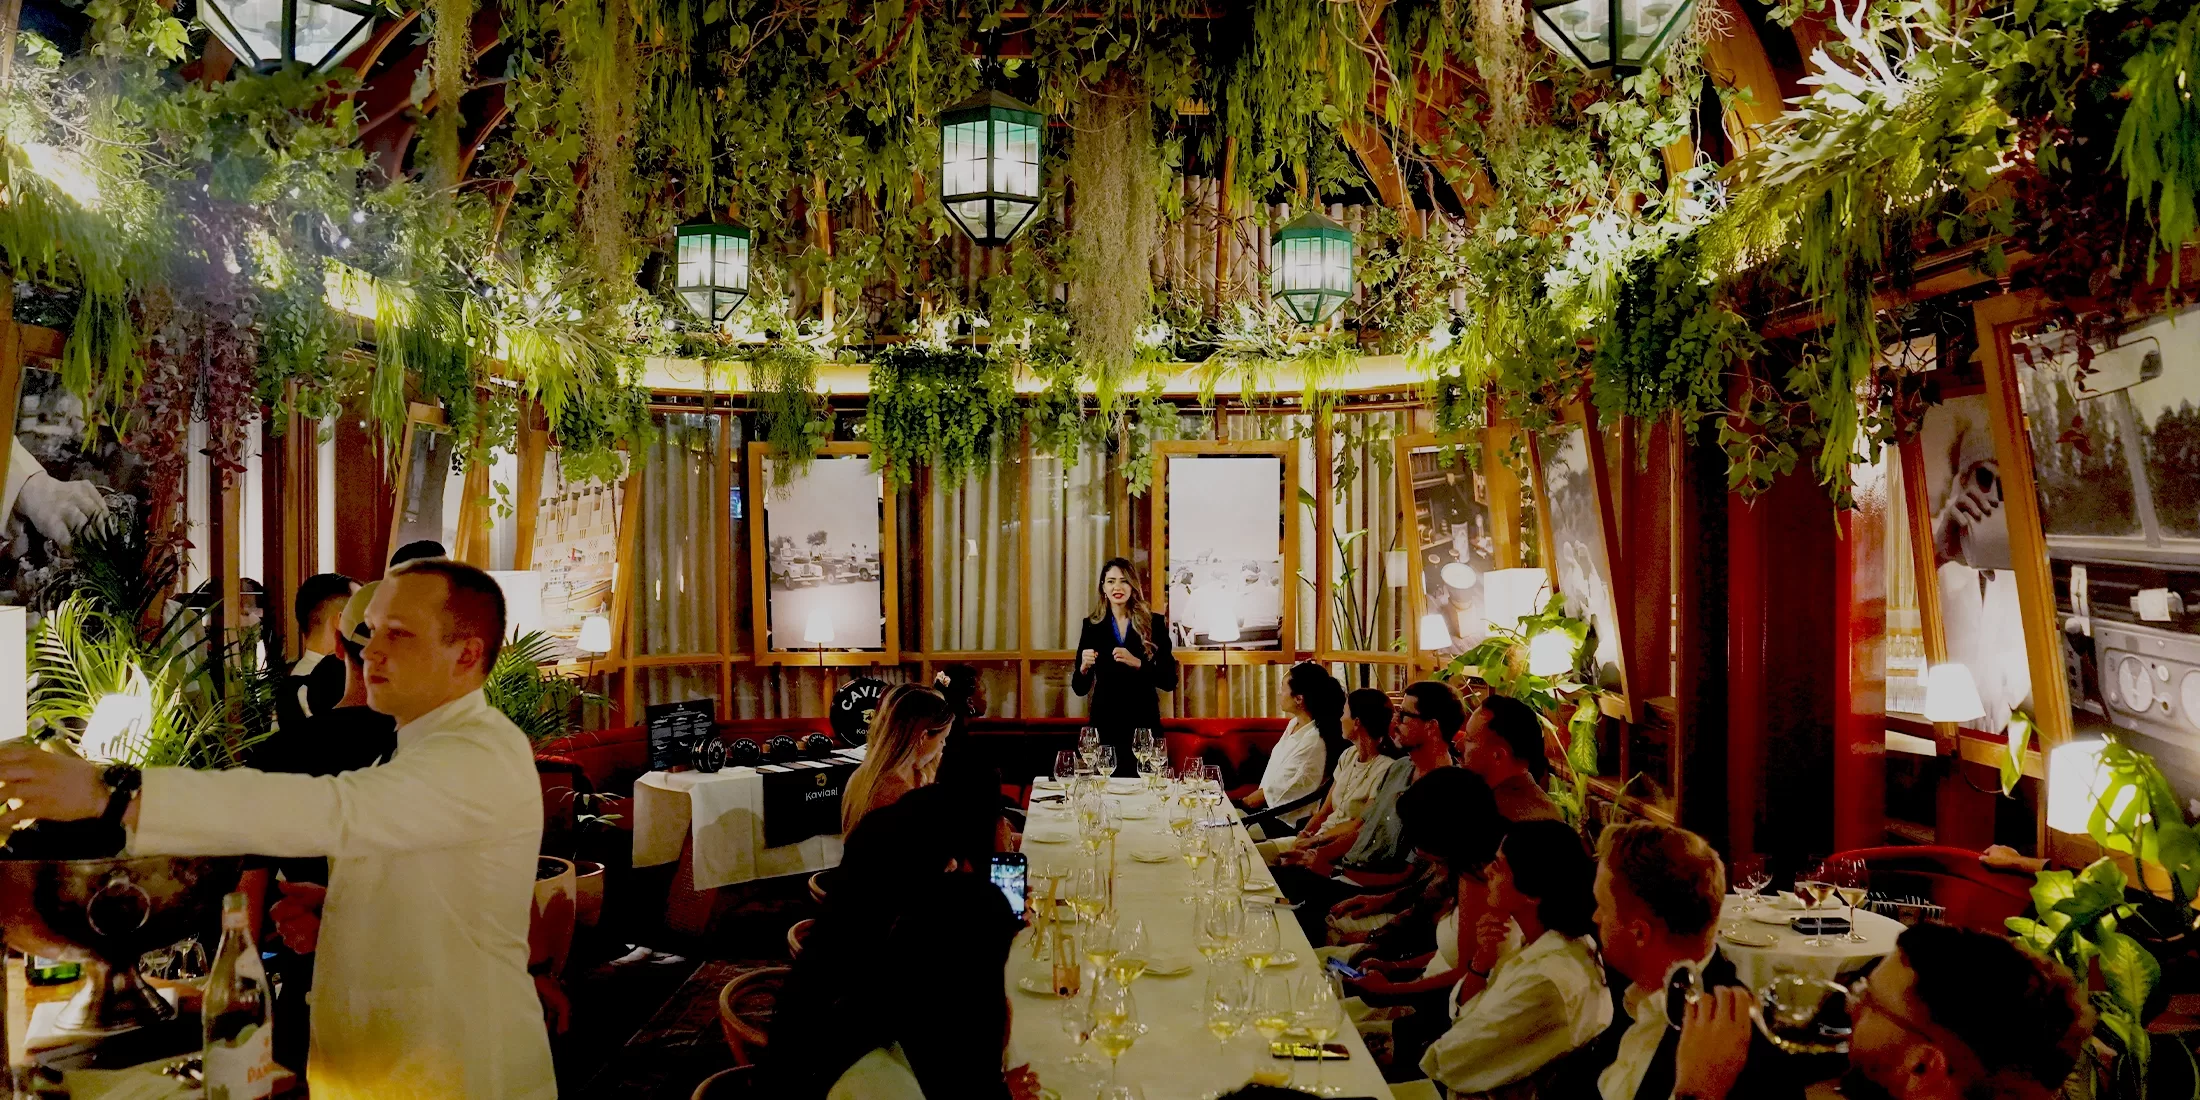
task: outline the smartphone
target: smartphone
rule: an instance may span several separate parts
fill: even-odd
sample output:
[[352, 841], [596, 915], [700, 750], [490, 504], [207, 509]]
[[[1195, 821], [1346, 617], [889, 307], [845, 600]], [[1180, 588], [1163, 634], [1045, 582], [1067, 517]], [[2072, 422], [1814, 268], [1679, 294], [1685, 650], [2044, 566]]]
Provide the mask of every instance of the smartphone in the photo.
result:
[[991, 880], [1003, 893], [1010, 905], [1012, 912], [1019, 921], [1025, 918], [1027, 897], [1028, 861], [1026, 856], [1020, 853], [997, 853], [992, 856], [989, 872]]
[[1365, 978], [1365, 971], [1354, 967], [1339, 958], [1329, 958], [1326, 965], [1328, 969], [1348, 979], [1359, 980]]
[[1349, 1060], [1350, 1051], [1342, 1044], [1333, 1043], [1321, 1045], [1318, 1052], [1312, 1044], [1303, 1042], [1278, 1040], [1271, 1044], [1271, 1057], [1298, 1060]]

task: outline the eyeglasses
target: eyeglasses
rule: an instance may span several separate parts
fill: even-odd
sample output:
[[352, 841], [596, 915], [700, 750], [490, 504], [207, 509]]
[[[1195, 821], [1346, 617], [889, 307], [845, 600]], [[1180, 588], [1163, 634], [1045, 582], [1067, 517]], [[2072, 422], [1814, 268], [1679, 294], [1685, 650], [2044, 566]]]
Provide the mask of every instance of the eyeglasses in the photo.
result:
[[1905, 1030], [1929, 1041], [1937, 1041], [1927, 1027], [1903, 1013], [1886, 1005], [1878, 998], [1872, 996], [1869, 974], [1858, 977], [1848, 985], [1849, 1008], [1853, 1020], [1860, 1010], [1867, 1010], [1874, 1015], [1884, 1017]]

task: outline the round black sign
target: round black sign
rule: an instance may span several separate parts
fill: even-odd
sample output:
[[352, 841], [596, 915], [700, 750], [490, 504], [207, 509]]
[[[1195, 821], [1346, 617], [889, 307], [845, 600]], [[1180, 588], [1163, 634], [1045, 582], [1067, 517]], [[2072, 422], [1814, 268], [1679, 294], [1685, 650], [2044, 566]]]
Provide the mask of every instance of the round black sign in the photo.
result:
[[842, 743], [853, 746], [865, 743], [876, 708], [889, 686], [885, 681], [869, 677], [858, 677], [842, 685], [834, 694], [829, 716], [832, 730]]

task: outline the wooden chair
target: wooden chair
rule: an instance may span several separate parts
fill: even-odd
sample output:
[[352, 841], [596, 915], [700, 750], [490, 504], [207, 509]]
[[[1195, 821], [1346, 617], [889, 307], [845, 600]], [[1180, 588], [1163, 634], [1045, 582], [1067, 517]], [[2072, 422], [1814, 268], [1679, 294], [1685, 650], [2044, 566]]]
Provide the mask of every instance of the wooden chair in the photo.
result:
[[814, 918], [806, 918], [791, 925], [786, 935], [790, 959], [799, 959], [803, 950], [804, 943], [815, 923]]
[[691, 1096], [691, 1100], [738, 1100], [755, 1094], [755, 1066], [739, 1066], [715, 1073], [698, 1084]]
[[807, 887], [809, 894], [815, 903], [822, 905], [826, 902], [826, 890], [824, 882], [826, 871], [818, 871], [809, 876], [807, 880]]
[[752, 1065], [767, 1043], [778, 992], [791, 971], [789, 967], [765, 967], [738, 975], [727, 983], [719, 997], [720, 1022], [736, 1066]]

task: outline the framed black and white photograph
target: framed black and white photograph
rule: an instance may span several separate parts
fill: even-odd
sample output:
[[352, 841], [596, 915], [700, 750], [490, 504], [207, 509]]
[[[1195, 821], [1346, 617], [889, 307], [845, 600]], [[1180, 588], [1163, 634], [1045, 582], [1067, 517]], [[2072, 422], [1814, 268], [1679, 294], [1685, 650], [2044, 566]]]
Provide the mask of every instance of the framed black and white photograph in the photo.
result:
[[1560, 424], [1531, 436], [1531, 452], [1550, 574], [1564, 598], [1567, 615], [1589, 622], [1596, 686], [1623, 698], [1631, 712], [1623, 629], [1617, 614], [1623, 600], [1615, 584], [1612, 514], [1603, 476], [1607, 468], [1600, 434], [1589, 429], [1586, 408], [1578, 402], [1570, 406]]
[[24, 605], [41, 615], [70, 594], [67, 581], [78, 534], [108, 516], [157, 522], [158, 518], [146, 515], [152, 471], [137, 453], [122, 445], [110, 428], [88, 437], [83, 403], [66, 389], [58, 372], [22, 365], [0, 513], [0, 604]]
[[1940, 628], [1945, 659], [1969, 669], [1985, 711], [1982, 717], [1960, 724], [1993, 733], [2005, 727], [2013, 710], [2030, 707], [2031, 683], [2005, 494], [1988, 398], [1982, 391], [1949, 395], [1926, 411], [1918, 434], [1919, 478], [1925, 493], [1924, 525], [1932, 549]]
[[1179, 650], [1290, 651], [1296, 559], [1286, 505], [1295, 500], [1296, 462], [1284, 443], [1165, 443], [1158, 446], [1154, 499], [1161, 538], [1154, 563], [1156, 595], [1149, 592], [1149, 601], [1166, 606], [1173, 646]]
[[[1491, 482], [1482, 465], [1484, 449], [1479, 443], [1444, 445], [1429, 436], [1411, 436], [1398, 439], [1398, 467], [1407, 520], [1405, 547], [1410, 555], [1407, 582], [1416, 596], [1412, 617], [1420, 650], [1445, 661], [1472, 648], [1491, 634], [1491, 577], [1499, 571], [1499, 549], [1491, 502]], [[1496, 602], [1511, 606], [1503, 593]]]
[[755, 586], [755, 629], [769, 660], [799, 664], [805, 655], [826, 663], [848, 664], [898, 660], [897, 589], [889, 490], [880, 474], [871, 468], [867, 444], [827, 444], [805, 468], [781, 470], [781, 459], [768, 444], [750, 443], [750, 496], [761, 504], [753, 512], [760, 526], [750, 542]]

